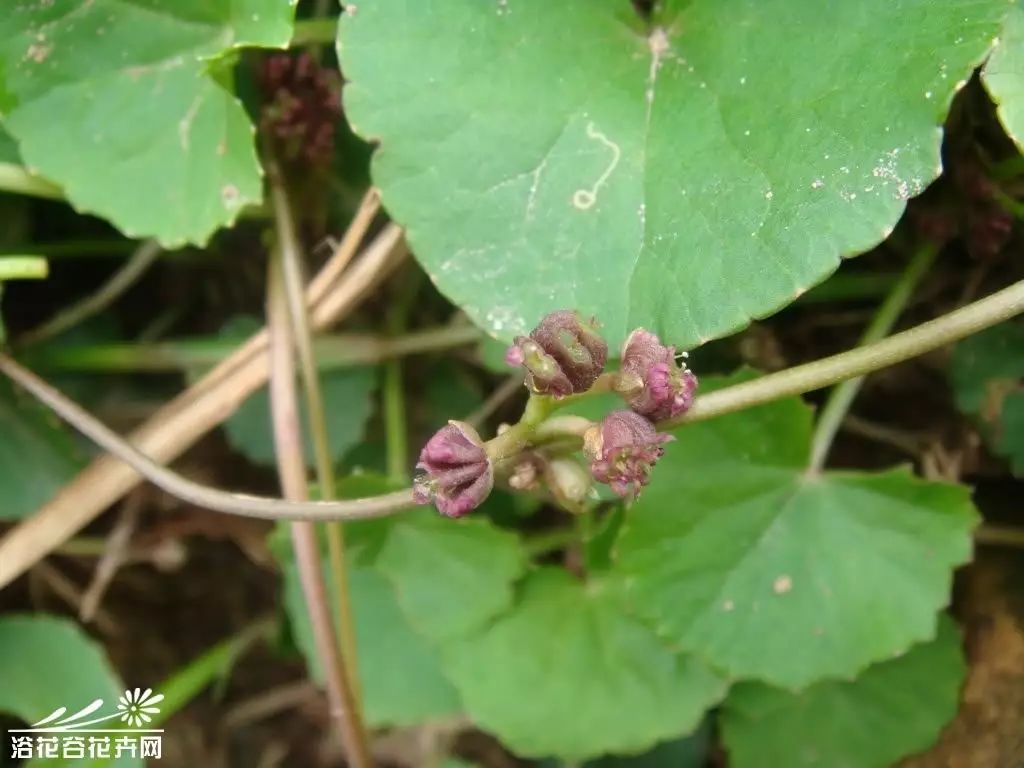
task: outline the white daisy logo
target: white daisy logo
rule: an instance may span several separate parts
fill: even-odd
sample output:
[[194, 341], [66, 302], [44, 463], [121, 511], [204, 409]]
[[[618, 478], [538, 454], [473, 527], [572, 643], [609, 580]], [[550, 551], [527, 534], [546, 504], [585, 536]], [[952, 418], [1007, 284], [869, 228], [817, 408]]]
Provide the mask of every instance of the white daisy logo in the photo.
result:
[[152, 721], [152, 715], [158, 714], [160, 710], [155, 706], [165, 698], [162, 694], [152, 695], [152, 689], [141, 691], [138, 687], [133, 690], [126, 690], [119, 699], [117, 708], [120, 712], [120, 719], [133, 727], [139, 727]]

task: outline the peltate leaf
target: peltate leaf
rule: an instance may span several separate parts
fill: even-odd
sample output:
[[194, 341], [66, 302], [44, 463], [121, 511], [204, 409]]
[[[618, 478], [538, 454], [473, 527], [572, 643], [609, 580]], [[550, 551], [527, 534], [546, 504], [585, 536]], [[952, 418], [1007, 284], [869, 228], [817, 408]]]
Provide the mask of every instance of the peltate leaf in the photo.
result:
[[384, 546], [377, 557], [377, 566], [395, 586], [400, 604], [412, 623], [429, 637], [440, 641], [467, 634], [510, 606], [512, 601], [512, 585], [526, 569], [526, 558], [516, 535], [500, 530], [483, 518], [452, 520], [439, 517], [433, 510], [405, 515], [392, 523]]
[[527, 577], [518, 605], [477, 634], [444, 644], [445, 666], [463, 698], [469, 716], [483, 728], [493, 732], [512, 750], [526, 756], [554, 755], [578, 760], [606, 752], [636, 752], [668, 737], [695, 728], [704, 710], [723, 696], [726, 682], [695, 658], [677, 655], [661, 645], [652, 632], [622, 611], [614, 589], [599, 581], [584, 585], [564, 571], [546, 567]]
[[928, 747], [957, 710], [958, 694], [965, 670], [958, 634], [949, 620], [940, 621], [937, 639], [914, 647], [901, 657], [871, 667], [853, 681], [821, 682], [798, 694], [755, 683], [738, 684], [728, 695], [722, 719], [724, 738], [734, 768], [758, 768], [765, 766], [840, 768], [886, 768], [905, 755]]
[[1013, 7], [1007, 16], [997, 45], [982, 71], [982, 79], [991, 96], [998, 106], [998, 115], [1008, 134], [1020, 147], [1024, 147], [1024, 6], [1017, 0], [1013, 0]]
[[[737, 678], [757, 679], [794, 690], [826, 677], [850, 677], [874, 662], [890, 658], [935, 635], [936, 613], [949, 599], [953, 568], [969, 559], [976, 514], [964, 487], [921, 481], [903, 469], [874, 474], [850, 472], [807, 473], [811, 413], [798, 399], [793, 398], [682, 428], [655, 470], [651, 484], [624, 522], [616, 567], [629, 577], [634, 608], [653, 622], [664, 637]], [[704, 391], [717, 385], [706, 377]]]
[[951, 359], [949, 374], [958, 407], [978, 420], [981, 431], [994, 452], [1008, 458], [1015, 474], [1024, 477], [1024, 322], [1010, 321], [985, 330], [966, 339], [956, 345]]
[[82, 466], [84, 457], [77, 448], [73, 438], [54, 415], [41, 406], [14, 390], [8, 382], [0, 380], [0, 481], [0, 519], [22, 519], [52, 497]]
[[[349, 587], [355, 618], [360, 677], [366, 720], [374, 727], [413, 725], [428, 719], [452, 715], [460, 710], [458, 695], [441, 671], [440, 658], [435, 648], [409, 624], [398, 605], [394, 589], [382, 574], [369, 565], [360, 564], [349, 569]], [[323, 677], [296, 565], [290, 551], [274, 547], [281, 560], [284, 583], [283, 600], [296, 641], [314, 678], [322, 682]], [[324, 576], [333, 596], [333, 583], [329, 569], [325, 565]]]
[[[17, 717], [27, 724], [37, 723], [63, 705], [69, 715], [99, 699], [104, 701], [103, 715], [115, 712], [118, 698], [124, 688], [99, 645], [86, 635], [73, 622], [58, 617], [42, 615], [7, 615], [0, 619], [0, 711]], [[119, 768], [142, 766], [145, 761], [123, 757], [108, 763]], [[8, 739], [3, 745], [5, 758], [10, 756], [11, 745]], [[52, 760], [39, 760], [40, 765], [54, 764]]]
[[253, 129], [239, 101], [224, 87], [227, 67], [211, 60], [244, 45], [285, 46], [290, 38], [294, 0], [178, 0], [169, 3], [146, 0], [95, 0], [91, 2], [18, 2], [0, 16], [0, 116], [14, 138], [29, 169], [59, 184], [74, 207], [108, 218], [129, 237], [154, 236], [167, 246], [206, 241], [216, 228], [234, 220], [244, 205], [261, 200], [261, 174], [253, 143]]
[[822, 3], [817, 0], [696, 0], [668, 3], [647, 23], [626, 0], [457, 0], [441, 3], [374, 0], [343, 16], [337, 47], [347, 79], [346, 112], [358, 133], [381, 142], [371, 170], [388, 209], [406, 229], [415, 252], [440, 288], [484, 327], [506, 340], [527, 330], [547, 311], [569, 306], [602, 319], [613, 349], [635, 325], [648, 327], [684, 347], [737, 329], [750, 319], [771, 313], [832, 272], [842, 257], [868, 249], [889, 234], [906, 203], [940, 172], [940, 125], [954, 93], [986, 54], [1008, 9], [1007, 0], [866, 0]]
[[[326, 424], [332, 459], [337, 462], [362, 440], [366, 424], [373, 412], [374, 405], [373, 396], [377, 387], [377, 372], [375, 368], [362, 367], [328, 371], [321, 374], [320, 381], [326, 416]], [[268, 391], [265, 385], [248, 398], [223, 425], [230, 444], [253, 462], [270, 465], [274, 463], [275, 458]], [[308, 430], [304, 430], [304, 452], [307, 465], [314, 466], [314, 451]], [[304, 401], [300, 405], [302, 425], [306, 424], [306, 407]]]

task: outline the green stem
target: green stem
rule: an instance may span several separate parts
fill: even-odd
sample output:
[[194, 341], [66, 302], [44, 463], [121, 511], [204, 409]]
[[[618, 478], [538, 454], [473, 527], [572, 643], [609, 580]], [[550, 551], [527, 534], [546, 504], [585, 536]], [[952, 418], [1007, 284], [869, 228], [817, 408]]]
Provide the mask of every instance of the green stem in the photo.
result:
[[333, 17], [302, 19], [295, 21], [293, 35], [289, 45], [294, 48], [309, 45], [316, 45], [333, 44], [337, 34], [337, 19]]
[[822, 388], [896, 364], [957, 341], [979, 331], [997, 324], [1024, 312], [1024, 281], [1020, 281], [998, 292], [938, 318], [871, 344], [700, 396], [691, 410], [679, 417], [658, 423], [661, 429], [673, 429], [687, 423], [708, 419], [763, 404], [778, 399]]
[[793, 306], [873, 299], [885, 296], [898, 276], [891, 273], [845, 273], [841, 271], [831, 278], [798, 297], [793, 303]]
[[1018, 527], [1002, 526], [984, 524], [975, 531], [975, 540], [978, 544], [990, 546], [1001, 546], [1024, 549], [1024, 529]]
[[564, 548], [579, 541], [581, 530], [575, 525], [572, 527], [553, 530], [527, 537], [522, 544], [529, 557], [539, 557]]
[[45, 279], [48, 275], [49, 269], [47, 260], [40, 256], [17, 255], [13, 256], [0, 257], [0, 282], [12, 280], [37, 279]]
[[137, 243], [127, 240], [111, 240], [73, 240], [49, 242], [34, 242], [30, 244], [15, 245], [0, 247], [0, 256], [9, 255], [17, 255], [28, 251], [54, 259], [68, 258], [103, 257], [122, 259], [125, 253], [131, 253], [137, 247]]
[[388, 361], [384, 368], [383, 405], [386, 440], [386, 458], [387, 474], [389, 478], [398, 482], [408, 482], [407, 460], [408, 452], [408, 436], [401, 360], [396, 358]]
[[569, 398], [558, 401], [549, 396], [535, 394], [531, 393], [529, 397], [521, 419], [521, 423], [533, 427], [537, 426], [545, 420], [555, 410], [568, 404]]
[[[922, 278], [934, 262], [937, 250], [933, 244], [927, 244], [917, 250], [908, 263], [902, 275], [893, 287], [859, 341], [859, 347], [868, 346], [888, 336]], [[830, 448], [841, 425], [864, 381], [864, 376], [846, 380], [833, 389], [819, 415], [812, 440], [809, 473], [816, 474], [823, 468]]]
[[135, 252], [100, 288], [79, 301], [60, 311], [49, 320], [20, 336], [17, 340], [19, 346], [33, 344], [56, 336], [83, 322], [106, 309], [139, 280], [162, 253], [162, 249], [156, 241], [149, 240], [139, 246]]
[[157, 689], [164, 697], [160, 713], [155, 715], [151, 728], [164, 722], [185, 706], [210, 684], [222, 678], [239, 657], [258, 641], [273, 641], [277, 623], [271, 618], [261, 619], [246, 627], [236, 634], [215, 644], [174, 672]]
[[993, 196], [997, 204], [1014, 217], [1019, 220], [1024, 220], [1024, 203], [1022, 203], [1004, 191], [998, 188], [993, 188]]
[[[238, 340], [213, 336], [155, 343], [118, 343], [50, 345], [25, 352], [23, 358], [30, 365], [52, 371], [99, 372], [123, 371], [161, 373], [200, 369], [216, 365], [231, 355], [237, 348]], [[449, 327], [445, 326], [391, 338], [367, 334], [339, 334], [317, 338], [313, 343], [318, 368], [322, 371], [348, 368], [377, 363], [396, 357], [440, 351], [473, 343], [480, 338], [480, 331], [472, 326]]]
[[[390, 479], [398, 483], [409, 482], [408, 463], [409, 452], [407, 414], [403, 375], [403, 366], [400, 358], [394, 357], [386, 362], [384, 369], [383, 404], [386, 439], [386, 452], [387, 474]], [[399, 282], [397, 290], [388, 309], [386, 321], [389, 334], [396, 336], [404, 331], [420, 283], [418, 271], [405, 274], [405, 280]]]

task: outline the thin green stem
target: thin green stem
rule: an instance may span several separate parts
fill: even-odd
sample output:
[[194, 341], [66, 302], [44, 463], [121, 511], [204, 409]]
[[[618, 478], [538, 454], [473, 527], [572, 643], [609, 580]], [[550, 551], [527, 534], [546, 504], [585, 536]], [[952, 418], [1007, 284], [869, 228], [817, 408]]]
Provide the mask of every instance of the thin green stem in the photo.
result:
[[[918, 249], [910, 259], [903, 273], [894, 285], [859, 341], [859, 347], [868, 346], [888, 336], [908, 303], [920, 281], [934, 262], [938, 249], [932, 244], [927, 244]], [[863, 384], [864, 376], [845, 380], [833, 389], [819, 415], [812, 439], [809, 472], [813, 474], [820, 472], [824, 465], [831, 446], [849, 409]]]
[[386, 441], [386, 456], [387, 474], [389, 478], [398, 482], [408, 482], [408, 433], [406, 417], [406, 410], [401, 361], [396, 357], [386, 363], [384, 370], [383, 406]]
[[101, 448], [124, 462], [152, 483], [174, 497], [193, 505], [214, 511], [259, 519], [312, 521], [369, 519], [398, 513], [414, 505], [412, 490], [408, 488], [383, 495], [340, 501], [285, 500], [224, 491], [197, 483], [156, 462], [103, 424], [93, 416], [6, 354], [0, 353], [0, 372], [26, 390]]
[[803, 294], [794, 301], [793, 306], [873, 299], [885, 296], [897, 278], [897, 274], [872, 272], [862, 273], [845, 273], [841, 271], [831, 278]]
[[[409, 482], [408, 464], [409, 454], [407, 414], [402, 361], [396, 357], [386, 362], [384, 370], [383, 405], [386, 440], [387, 473], [390, 479], [398, 483]], [[396, 293], [388, 308], [386, 321], [388, 333], [394, 336], [401, 334], [407, 326], [408, 317], [420, 285], [420, 271], [405, 273], [404, 280], [399, 281]]]
[[1024, 528], [984, 524], [975, 531], [975, 539], [978, 544], [990, 546], [1002, 546], [1020, 549], [1024, 549]]
[[104, 536], [82, 536], [70, 539], [59, 546], [55, 551], [56, 553], [69, 556], [94, 557], [102, 556], [106, 552], [107, 546], [107, 538]]
[[[212, 336], [152, 343], [65, 344], [41, 347], [24, 352], [23, 359], [34, 366], [52, 371], [98, 372], [123, 371], [158, 373], [200, 369], [219, 364], [237, 349], [238, 340]], [[313, 343], [318, 369], [322, 371], [348, 368], [377, 363], [396, 357], [440, 351], [471, 344], [480, 338], [480, 331], [472, 326], [444, 326], [392, 338], [370, 334], [337, 334], [316, 338]]]
[[480, 406], [461, 419], [477, 429], [509, 399], [522, 392], [524, 386], [522, 373], [517, 373], [508, 377], [498, 388], [494, 390]]
[[133, 285], [137, 282], [162, 253], [162, 249], [156, 241], [149, 240], [139, 246], [134, 253], [99, 289], [59, 312], [41, 325], [25, 333], [17, 339], [18, 345], [29, 345], [54, 337], [87, 320], [110, 306]]
[[49, 266], [46, 258], [34, 255], [15, 255], [11, 256], [0, 257], [0, 282], [14, 280], [37, 279], [45, 279], [49, 273]]
[[[137, 243], [127, 240], [106, 239], [108, 240], [67, 240], [47, 242], [35, 242], [9, 246], [0, 248], [0, 256], [15, 255], [30, 251], [36, 254], [49, 257], [51, 260], [67, 258], [71, 259], [99, 257], [122, 259], [126, 253], [130, 253], [136, 249]], [[186, 251], [179, 251], [178, 254], [184, 254]]]
[[[325, 409], [312, 343], [312, 335], [306, 301], [298, 233], [292, 214], [284, 178], [274, 160], [269, 158], [267, 165], [269, 186], [281, 256], [280, 262], [295, 345], [300, 363], [300, 370], [307, 407], [308, 427], [313, 443], [317, 477], [322, 499], [331, 500], [336, 496], [334, 468], [331, 456]], [[344, 532], [340, 520], [326, 523], [326, 529], [331, 576], [335, 586], [336, 621], [342, 659], [352, 686], [357, 721], [361, 724], [361, 699], [358, 686], [359, 679], [354, 624], [345, 554]]]
[[337, 19], [333, 17], [321, 17], [296, 20], [294, 24], [294, 30], [289, 46], [293, 48], [311, 45], [325, 45], [334, 44], [337, 32]]
[[959, 340], [1024, 312], [1024, 281], [1020, 281], [1000, 291], [936, 319], [889, 337], [881, 341], [700, 396], [691, 410], [679, 417], [658, 423], [661, 429], [673, 429], [690, 422], [704, 420], [763, 404], [773, 400], [822, 388], [896, 364]]
[[154, 715], [151, 728], [167, 720], [191, 701], [207, 686], [222, 678], [227, 670], [251, 647], [258, 641], [273, 641], [277, 627], [273, 617], [259, 619], [235, 634], [218, 642], [174, 671], [157, 689], [164, 697], [160, 712]]
[[993, 197], [997, 204], [1014, 217], [1019, 220], [1024, 220], [1024, 204], [1019, 201], [1001, 189], [993, 187]]
[[580, 530], [575, 524], [573, 527], [556, 529], [528, 537], [524, 540], [523, 545], [526, 552], [530, 557], [539, 557], [561, 549], [578, 541], [580, 537]]

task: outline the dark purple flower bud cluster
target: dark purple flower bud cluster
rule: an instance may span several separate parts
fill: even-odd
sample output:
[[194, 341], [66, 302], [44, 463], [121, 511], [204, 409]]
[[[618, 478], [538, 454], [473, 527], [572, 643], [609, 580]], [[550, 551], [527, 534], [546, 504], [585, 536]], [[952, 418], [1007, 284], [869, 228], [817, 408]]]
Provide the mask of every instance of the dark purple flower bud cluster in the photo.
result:
[[[672, 437], [657, 431], [655, 422], [679, 416], [691, 407], [698, 380], [678, 359], [674, 347], [663, 345], [655, 334], [639, 328], [630, 335], [623, 348], [620, 372], [605, 378], [602, 388], [609, 386], [627, 402], [631, 409], [614, 411], [597, 424], [567, 428], [567, 434], [582, 435], [590, 472], [575, 459], [545, 454], [544, 443], [520, 455], [507, 472], [507, 484], [518, 490], [534, 490], [543, 481], [557, 501], [570, 510], [578, 509], [591, 492], [592, 480], [607, 484], [619, 497], [636, 499]], [[526, 383], [533, 394], [562, 398], [590, 390], [604, 371], [608, 350], [593, 321], [585, 321], [577, 312], [565, 310], [548, 314], [528, 336], [518, 337], [505, 356], [509, 364], [526, 368]], [[415, 491], [417, 503], [434, 503], [442, 514], [457, 518], [479, 505], [488, 496], [494, 481], [494, 467], [478, 434], [466, 424], [451, 422], [432, 437], [420, 455]], [[549, 431], [558, 434], [557, 418], [545, 421]]]
[[527, 383], [533, 392], [561, 397], [586, 391], [590, 388], [603, 371], [607, 360], [607, 343], [598, 335], [595, 323], [584, 321], [576, 311], [564, 310], [547, 314], [528, 337], [518, 337], [505, 356], [510, 365], [526, 367]]
[[308, 52], [295, 55], [282, 53], [269, 56], [263, 62], [258, 74], [258, 81], [265, 99], [260, 121], [261, 131], [274, 141], [283, 160], [302, 163], [312, 167], [322, 167], [329, 163], [333, 150], [335, 129], [341, 115], [340, 78], [335, 71], [322, 67]]
[[674, 440], [672, 436], [657, 432], [653, 424], [646, 418], [632, 411], [621, 410], [612, 412], [600, 423], [591, 428], [585, 435], [584, 450], [590, 462], [591, 471], [595, 479], [609, 485], [616, 494], [624, 498], [636, 499], [643, 487], [648, 483], [653, 466], [664, 453], [663, 444]]
[[481, 438], [472, 426], [458, 421], [451, 421], [429, 440], [421, 452], [417, 468], [420, 472], [414, 483], [414, 500], [421, 505], [433, 502], [442, 514], [449, 517], [461, 517], [476, 507], [486, 499], [493, 487], [493, 466], [484, 448]]

